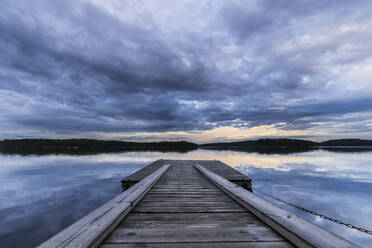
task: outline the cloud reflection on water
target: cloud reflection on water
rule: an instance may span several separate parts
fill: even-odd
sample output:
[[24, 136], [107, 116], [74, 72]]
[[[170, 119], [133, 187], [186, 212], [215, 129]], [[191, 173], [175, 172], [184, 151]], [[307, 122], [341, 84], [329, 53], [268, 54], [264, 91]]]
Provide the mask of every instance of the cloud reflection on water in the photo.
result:
[[[197, 150], [187, 153], [135, 152], [81, 156], [28, 156], [0, 155], [0, 234], [1, 247], [26, 247], [35, 246], [102, 204], [120, 192], [120, 179], [141, 168], [151, 161], [162, 158], [175, 159], [214, 159], [223, 161], [253, 178], [254, 186], [294, 203], [330, 216], [371, 229], [372, 209], [372, 199], [370, 193], [372, 189], [372, 152], [358, 153], [336, 153], [325, 151], [315, 151], [290, 155], [276, 154], [267, 155], [230, 151]], [[292, 208], [287, 209], [346, 238], [363, 245], [372, 244], [372, 238], [367, 235], [298, 211]]]

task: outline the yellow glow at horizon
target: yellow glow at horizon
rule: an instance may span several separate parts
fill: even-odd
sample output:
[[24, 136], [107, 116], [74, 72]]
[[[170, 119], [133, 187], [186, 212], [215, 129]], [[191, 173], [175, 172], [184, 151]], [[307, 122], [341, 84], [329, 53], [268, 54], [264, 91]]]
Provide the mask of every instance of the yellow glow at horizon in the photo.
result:
[[224, 140], [222, 139], [237, 140], [259, 137], [268, 136], [297, 136], [306, 135], [307, 133], [303, 131], [290, 131], [282, 130], [278, 128], [274, 125], [260, 125], [262, 126], [257, 126], [249, 128], [239, 128], [230, 126], [220, 127], [202, 132], [200, 134], [194, 135], [191, 134], [192, 137], [197, 139], [201, 142], [209, 142], [215, 140]]
[[[297, 130], [284, 130], [279, 128], [277, 123], [270, 125], [262, 125], [249, 128], [241, 127], [225, 126], [203, 131], [185, 131], [163, 132], [146, 132], [124, 133], [120, 133], [113, 135], [116, 137], [125, 138], [129, 140], [133, 140], [138, 141], [137, 137], [141, 137], [143, 140], [150, 141], [179, 140], [187, 140], [193, 142], [203, 143], [208, 142], [214, 142], [232, 140], [240, 140], [257, 138], [264, 137], [275, 137], [300, 136], [309, 135], [309, 133], [305, 131]], [[108, 137], [114, 134], [102, 134]]]

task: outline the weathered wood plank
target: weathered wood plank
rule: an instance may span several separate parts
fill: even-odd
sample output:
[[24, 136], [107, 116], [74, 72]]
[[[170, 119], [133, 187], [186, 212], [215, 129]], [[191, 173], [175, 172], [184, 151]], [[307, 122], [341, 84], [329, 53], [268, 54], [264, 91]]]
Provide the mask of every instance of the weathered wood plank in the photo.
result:
[[154, 189], [150, 191], [152, 192], [150, 193], [167, 193], [165, 194], [174, 193], [180, 194], [185, 193], [198, 193], [196, 194], [203, 193], [221, 193], [221, 191], [217, 189], [181, 189]]
[[271, 229], [267, 227], [257, 226], [251, 226], [247, 227], [232, 227], [223, 229], [215, 228], [206, 228], [202, 227], [188, 228], [181, 227], [177, 228], [117, 228], [110, 234], [105, 243], [153, 243], [180, 242], [178, 243], [187, 242], [228, 242], [255, 241], [259, 240], [263, 242], [268, 241], [283, 241], [283, 238]]
[[121, 221], [127, 214], [170, 167], [169, 165], [164, 165], [156, 171], [134, 186], [116, 197], [110, 201], [73, 224], [58, 234], [37, 247], [41, 248], [88, 248], [86, 247], [92, 248], [97, 247], [101, 242]]
[[232, 197], [260, 219], [293, 243], [300, 247], [338, 248], [343, 247], [358, 247], [358, 246], [331, 233], [273, 204], [236, 185], [198, 164], [194, 166], [207, 178], [218, 186], [222, 190]]
[[213, 194], [187, 194], [177, 195], [176, 193], [174, 194], [150, 194], [147, 196], [156, 197], [163, 197], [163, 199], [178, 198], [182, 197], [182, 198], [186, 197], [195, 198], [200, 198], [215, 197], [219, 197], [219, 196], [223, 197], [225, 195]]
[[172, 190], [177, 189], [177, 190], [182, 189], [187, 189], [191, 190], [200, 189], [214, 189], [216, 188], [211, 185], [206, 186], [200, 185], [196, 185], [191, 187], [187, 185], [180, 186], [178, 183], [178, 186], [158, 186], [155, 188], [153, 189], [163, 189], [161, 190], [168, 189]]
[[226, 242], [198, 243], [152, 243], [130, 244], [106, 244], [100, 247], [105, 248], [162, 248], [228, 248], [285, 248], [291, 248], [295, 247], [285, 242], [280, 241], [276, 242]]
[[213, 221], [214, 220], [228, 220], [251, 219], [258, 219], [254, 215], [246, 211], [247, 212], [235, 213], [178, 213], [159, 213], [155, 214], [149, 213], [131, 213], [122, 222], [124, 225], [126, 221], [143, 221], [147, 220], [160, 221], [199, 221], [204, 222], [209, 220]]
[[217, 197], [218, 198], [185, 198], [187, 197], [179, 198], [169, 198], [165, 199], [160, 197], [147, 197], [146, 199], [142, 199], [141, 203], [142, 202], [160, 202], [158, 201], [170, 203], [173, 202], [182, 202], [186, 203], [191, 202], [210, 202], [217, 203], [231, 202], [231, 200], [229, 199], [223, 198], [221, 199]]
[[183, 221], [170, 220], [164, 221], [158, 220], [156, 221], [150, 218], [150, 219], [141, 221], [137, 220], [131, 221], [127, 220], [118, 226], [118, 228], [157, 228], [161, 229], [168, 228], [192, 228], [197, 226], [199, 228], [225, 228], [238, 227], [261, 226], [268, 226], [260, 220], [256, 219], [235, 219], [225, 220], [227, 219], [221, 220], [207, 220], [201, 221], [196, 219]]
[[215, 197], [223, 197], [227, 196], [221, 193], [215, 194], [204, 194], [206, 193], [200, 194], [194, 194], [196, 193], [189, 194], [185, 194], [185, 193], [181, 195], [182, 194], [173, 193], [175, 194], [154, 194], [150, 193], [145, 196], [154, 197], [162, 197], [163, 199], [174, 198], [183, 198], [187, 197], [194, 198], [198, 198]]
[[141, 212], [146, 213], [178, 213], [193, 212], [197, 213], [210, 212], [214, 213], [217, 212], [243, 212], [247, 211], [245, 209], [229, 207], [223, 208], [225, 207], [188, 207], [182, 206], [184, 207], [137, 207], [131, 211], [135, 213]]
[[202, 208], [205, 207], [226, 208], [232, 208], [236, 209], [236, 208], [244, 210], [246, 209], [236, 205], [236, 203], [230, 201], [226, 202], [200, 202], [202, 201], [197, 202], [187, 201], [177, 202], [173, 201], [169, 202], [170, 201], [147, 202], [141, 201], [137, 206], [138, 208], [143, 207], [198, 207]]

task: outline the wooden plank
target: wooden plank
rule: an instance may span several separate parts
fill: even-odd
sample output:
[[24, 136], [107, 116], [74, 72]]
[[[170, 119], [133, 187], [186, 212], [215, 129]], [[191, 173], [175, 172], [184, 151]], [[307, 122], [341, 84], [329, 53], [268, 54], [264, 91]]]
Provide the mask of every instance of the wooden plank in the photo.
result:
[[150, 192], [152, 193], [150, 194], [181, 194], [179, 195], [186, 194], [215, 194], [213, 193], [222, 194], [224, 193], [218, 190], [212, 190], [214, 191], [207, 190], [209, 191], [201, 190], [154, 190]]
[[189, 201], [195, 200], [214, 201], [232, 201], [230, 200], [232, 199], [225, 195], [204, 195], [204, 197], [199, 195], [201, 197], [192, 197], [195, 196], [199, 196], [195, 194], [189, 195], [191, 194], [184, 194], [180, 195], [176, 194], [166, 194], [167, 195], [171, 195], [175, 196], [171, 198], [166, 198], [161, 196], [165, 194], [151, 194], [153, 195], [146, 195], [143, 199], [143, 201], [164, 201], [183, 200], [191, 200]]
[[155, 186], [157, 187], [153, 189], [157, 189], [188, 189], [192, 190], [196, 189], [214, 189], [216, 188], [210, 185], [206, 186], [201, 185], [189, 186], [185, 184], [181, 186], [179, 183], [177, 186], [173, 186], [165, 185]]
[[100, 247], [104, 248], [140, 248], [138, 247], [145, 248], [227, 248], [225, 247], [234, 248], [291, 248], [295, 247], [285, 242], [280, 241], [276, 242], [227, 242], [199, 243], [200, 242], [194, 243], [143, 243], [139, 245], [137, 244], [105, 244]]
[[245, 207], [260, 219], [293, 243], [299, 247], [316, 247], [323, 248], [358, 247], [358, 246], [319, 227], [283, 209], [272, 203], [267, 201], [236, 185], [198, 164], [194, 166], [198, 170], [217, 186]]
[[171, 194], [155, 194], [152, 193], [147, 195], [147, 196], [156, 197], [163, 197], [163, 199], [173, 198], [188, 197], [198, 198], [211, 197], [219, 197], [219, 196], [223, 197], [225, 195], [221, 194], [198, 194], [192, 193], [179, 195], [175, 193]]
[[166, 221], [159, 221], [161, 220], [155, 221], [151, 219], [147, 220], [138, 221], [140, 220], [129, 221], [127, 220], [118, 226], [118, 228], [157, 228], [161, 229], [166, 228], [191, 228], [195, 227], [202, 228], [225, 228], [238, 227], [261, 226], [268, 226], [260, 220], [256, 219], [239, 219], [225, 220], [227, 219], [221, 220], [209, 220], [201, 221], [196, 219], [181, 221], [170, 220]]
[[211, 193], [217, 193], [222, 192], [218, 189], [193, 189], [185, 188], [183, 189], [152, 189], [151, 192], [154, 193]]
[[180, 195], [176, 194], [166, 194], [167, 195], [171, 195], [176, 196], [172, 198], [168, 198], [160, 197], [165, 194], [151, 194], [153, 195], [146, 195], [144, 199], [143, 197], [143, 201], [164, 201], [183, 200], [187, 200], [191, 201], [195, 200], [212, 201], [231, 201], [231, 198], [230, 198], [225, 195], [219, 196], [221, 195], [207, 195], [203, 197], [201, 197], [194, 199], [196, 198], [191, 196], [197, 196], [194, 194], [190, 196], [190, 194], [184, 194]]
[[248, 227], [213, 228], [198, 227], [194, 228], [183, 228], [185, 227], [174, 228], [118, 228], [113, 231], [106, 240], [105, 243], [157, 243], [176, 242], [180, 243], [185, 242], [228, 242], [255, 241], [260, 240], [261, 242], [270, 241], [283, 241], [283, 238], [271, 229], [271, 228], [259, 226], [250, 226]]
[[225, 198], [218, 198], [220, 197], [214, 198], [188, 198], [184, 197], [180, 198], [166, 198], [166, 199], [159, 197], [146, 197], [146, 199], [142, 199], [141, 202], [160, 202], [158, 201], [170, 203], [173, 202], [182, 202], [186, 203], [191, 202], [205, 202], [220, 203], [231, 202], [231, 199]]
[[186, 197], [193, 198], [198, 198], [217, 197], [224, 197], [226, 196], [222, 193], [212, 193], [214, 194], [208, 193], [203, 193], [199, 194], [195, 193], [184, 193], [181, 195], [182, 194], [172, 193], [173, 194], [167, 193], [149, 193], [145, 196], [154, 197], [162, 197], [163, 199], [174, 198], [182, 198]]
[[142, 221], [146, 220], [161, 221], [202, 221], [202, 222], [210, 220], [228, 220], [251, 219], [257, 219], [257, 217], [246, 211], [247, 212], [235, 213], [159, 213], [155, 214], [149, 213], [133, 213], [133, 212], [124, 219], [123, 224], [127, 221]]
[[180, 195], [221, 195], [219, 196], [225, 195], [223, 192], [219, 191], [155, 191], [157, 190], [149, 192], [152, 195], [173, 195], [171, 194]]
[[165, 165], [128, 190], [119, 195], [110, 201], [92, 212], [61, 232], [37, 247], [42, 248], [88, 248], [86, 247], [92, 248], [97, 247], [101, 242], [121, 221], [128, 213], [160, 178], [168, 169], [171, 165]]
[[229, 202], [204, 202], [198, 201], [200, 202], [188, 201], [183, 201], [179, 202], [171, 201], [172, 202], [167, 201], [147, 202], [142, 201], [136, 206], [139, 207], [202, 207], [208, 207], [229, 208], [236, 208], [245, 210], [245, 209], [239, 206], [237, 206], [235, 202], [227, 201]]
[[184, 207], [137, 207], [131, 211], [135, 213], [139, 212], [156, 213], [176, 213], [193, 212], [197, 213], [210, 212], [214, 212], [212, 213], [219, 212], [246, 212], [246, 210], [241, 208], [227, 207], [188, 207], [182, 206]]

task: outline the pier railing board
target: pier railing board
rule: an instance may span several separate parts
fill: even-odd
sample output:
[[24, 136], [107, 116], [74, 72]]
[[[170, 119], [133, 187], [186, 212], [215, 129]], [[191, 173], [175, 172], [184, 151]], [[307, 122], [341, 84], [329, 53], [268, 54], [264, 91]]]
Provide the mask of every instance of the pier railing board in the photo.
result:
[[99, 246], [104, 239], [124, 218], [136, 205], [151, 188], [164, 174], [170, 166], [169, 164], [165, 164], [152, 173], [135, 185], [81, 219], [42, 244], [37, 247], [40, 248], [94, 248]]
[[283, 209], [278, 206], [259, 197], [250, 192], [218, 175], [199, 164], [194, 164], [195, 168], [223, 191], [238, 202], [256, 216], [292, 243], [299, 247], [340, 248], [353, 248], [358, 246], [309, 222]]

